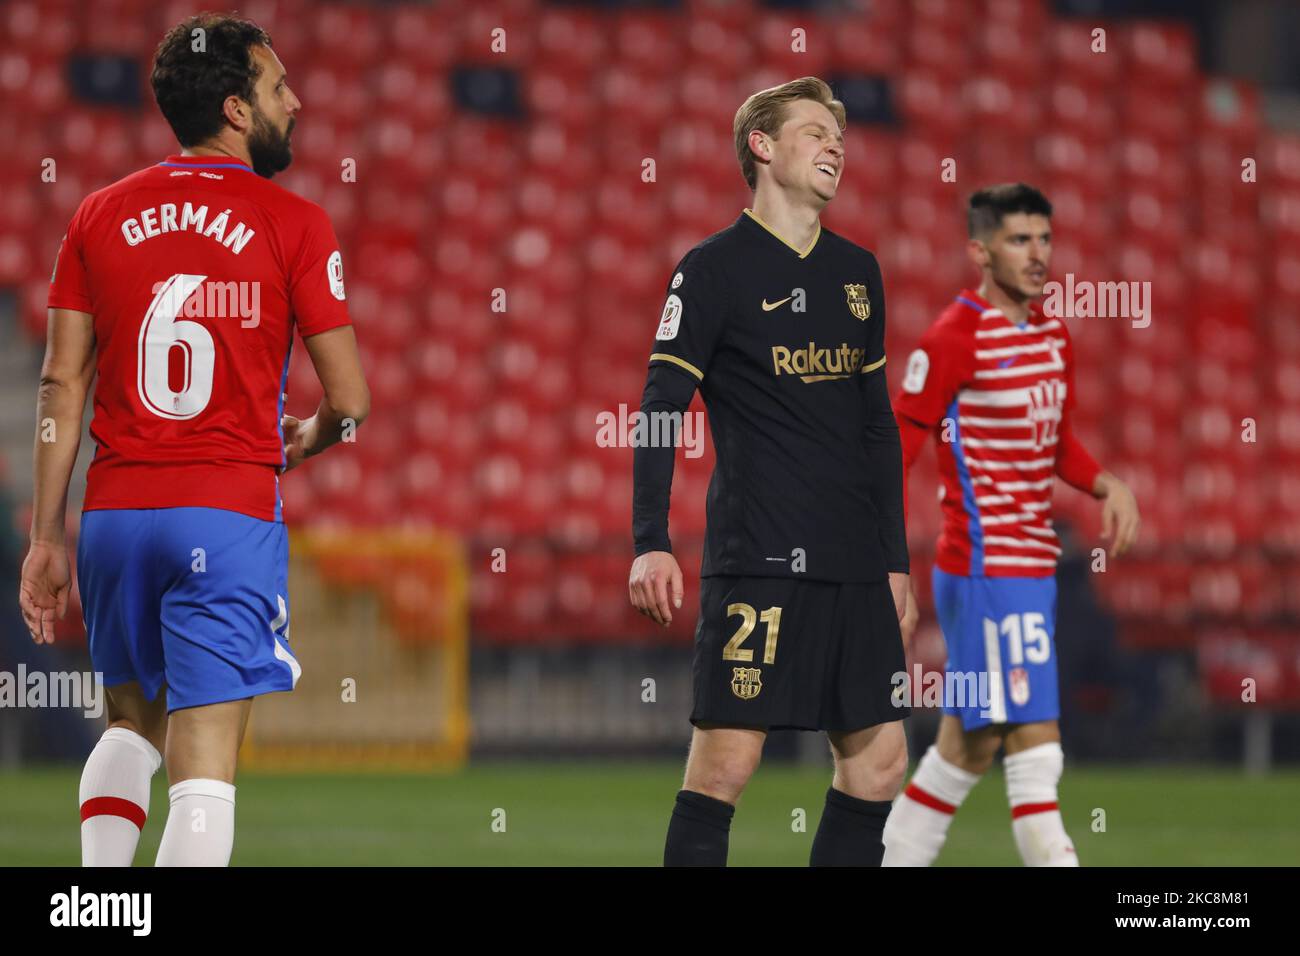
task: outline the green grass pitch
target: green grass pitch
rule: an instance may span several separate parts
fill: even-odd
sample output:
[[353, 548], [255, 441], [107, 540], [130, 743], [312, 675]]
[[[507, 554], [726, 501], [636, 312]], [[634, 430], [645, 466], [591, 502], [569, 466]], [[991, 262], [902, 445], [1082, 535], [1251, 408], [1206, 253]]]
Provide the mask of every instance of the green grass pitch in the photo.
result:
[[[491, 763], [444, 775], [244, 774], [239, 781], [234, 865], [658, 865], [674, 793], [680, 785], [680, 765], [664, 763]], [[1249, 779], [1232, 770], [1068, 767], [1061, 791], [1065, 820], [1084, 865], [1293, 865], [1300, 860], [1300, 835], [1295, 808], [1300, 805], [1300, 773], [1290, 771]], [[830, 776], [826, 770], [773, 763], [761, 767], [741, 802], [731, 831], [731, 864], [805, 866]], [[78, 865], [79, 853], [76, 799], [80, 768], [60, 767], [0, 773], [0, 865]], [[1011, 836], [1002, 775], [996, 769], [976, 787], [955, 821], [939, 865], [1020, 865]], [[136, 863], [151, 864], [161, 835], [167, 799], [164, 775], [155, 777], [151, 812]], [[1105, 832], [1093, 829], [1095, 811], [1105, 810]], [[494, 832], [494, 811], [504, 811], [504, 832]], [[805, 810], [806, 829], [794, 830], [797, 809]]]

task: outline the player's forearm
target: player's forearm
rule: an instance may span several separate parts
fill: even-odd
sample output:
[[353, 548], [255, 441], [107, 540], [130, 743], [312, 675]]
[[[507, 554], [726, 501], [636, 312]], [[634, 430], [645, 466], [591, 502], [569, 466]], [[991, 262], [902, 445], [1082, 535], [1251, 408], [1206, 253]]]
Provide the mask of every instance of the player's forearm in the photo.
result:
[[[910, 574], [910, 563], [905, 529], [902, 456], [895, 425], [892, 442], [883, 437], [869, 443], [874, 464], [872, 480], [872, 498], [877, 510], [880, 540], [884, 551], [887, 570], [893, 573]], [[882, 431], [888, 430], [881, 426]]]
[[33, 541], [60, 543], [65, 541], [67, 494], [79, 447], [86, 392], [81, 384], [43, 377], [38, 391], [37, 414], [33, 470], [34, 486], [31, 537]]
[[323, 397], [313, 418], [314, 426], [311, 432], [311, 440], [304, 445], [304, 457], [310, 457], [319, 454], [329, 447], [352, 435], [369, 415], [369, 400], [368, 395], [337, 409], [327, 396]]
[[895, 412], [895, 420], [898, 428], [902, 457], [903, 506], [904, 522], [907, 518], [909, 502], [908, 494], [910, 470], [918, 459], [929, 430], [923, 425], [904, 415]]
[[674, 466], [674, 449], [649, 446], [634, 448], [633, 519], [633, 535], [636, 555], [654, 551], [672, 552], [668, 531], [669, 502]]
[[1098, 491], [1097, 482], [1102, 473], [1101, 467], [1087, 451], [1074, 433], [1072, 428], [1066, 423], [1058, 432], [1058, 441], [1055, 468], [1057, 474], [1070, 485], [1095, 497], [1103, 497], [1104, 493]]
[[[636, 445], [633, 451], [633, 535], [636, 555], [656, 550], [671, 552], [668, 523], [671, 488], [675, 466], [675, 446]], [[687, 412], [696, 387], [693, 379], [663, 365], [651, 366], [639, 410], [653, 422], [656, 415], [670, 414], [677, 422]], [[644, 430], [649, 436], [662, 433], [655, 426]]]
[[878, 372], [866, 384], [866, 416], [863, 439], [868, 451], [870, 492], [877, 514], [880, 538], [888, 572], [910, 574], [910, 563], [907, 546], [904, 511], [904, 475], [902, 446], [898, 427], [888, 397], [887, 386], [883, 372]]

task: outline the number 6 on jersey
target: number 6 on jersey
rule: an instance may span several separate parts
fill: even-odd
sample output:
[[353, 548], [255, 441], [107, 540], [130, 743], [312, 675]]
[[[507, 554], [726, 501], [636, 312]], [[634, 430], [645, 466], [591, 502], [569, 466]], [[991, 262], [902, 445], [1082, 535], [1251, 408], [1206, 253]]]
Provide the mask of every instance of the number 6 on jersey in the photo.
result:
[[[175, 274], [159, 286], [141, 325], [138, 344], [137, 389], [145, 409], [160, 417], [175, 420], [192, 419], [203, 411], [211, 399], [214, 376], [215, 349], [211, 333], [199, 322], [177, 318], [190, 295], [201, 286], [207, 277], [201, 275]], [[181, 347], [184, 358], [182, 384], [179, 390], [172, 390], [169, 372], [169, 358], [173, 346]]]

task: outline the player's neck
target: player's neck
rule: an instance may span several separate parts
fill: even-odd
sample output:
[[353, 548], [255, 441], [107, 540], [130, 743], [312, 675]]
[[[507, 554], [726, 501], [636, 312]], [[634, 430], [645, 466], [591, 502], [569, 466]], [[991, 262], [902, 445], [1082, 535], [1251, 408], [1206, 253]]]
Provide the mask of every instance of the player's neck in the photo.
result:
[[1017, 324], [1027, 321], [1030, 315], [1030, 299], [1010, 295], [1000, 284], [986, 276], [977, 291], [980, 296], [992, 306], [1000, 311], [1012, 322]]
[[806, 250], [817, 236], [819, 229], [819, 209], [790, 201], [781, 190], [766, 190], [761, 188], [756, 192], [752, 208], [754, 214], [786, 243], [799, 250]]
[[252, 165], [251, 156], [244, 144], [233, 145], [220, 141], [210, 141], [191, 147], [184, 147], [179, 155], [186, 156], [220, 156], [236, 159], [251, 167]]

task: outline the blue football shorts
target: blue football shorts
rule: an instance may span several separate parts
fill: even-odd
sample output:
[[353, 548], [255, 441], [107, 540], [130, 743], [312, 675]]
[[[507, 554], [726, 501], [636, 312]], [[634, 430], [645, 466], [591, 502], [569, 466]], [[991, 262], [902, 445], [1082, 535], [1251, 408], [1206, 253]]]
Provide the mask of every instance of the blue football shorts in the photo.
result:
[[78, 580], [93, 667], [107, 686], [136, 681], [151, 701], [166, 687], [168, 711], [252, 697], [263, 693], [293, 690], [302, 670], [289, 648], [288, 543], [285, 525], [217, 508], [181, 507], [176, 508], [91, 510], [83, 513], [78, 549]]
[[946, 573], [935, 566], [932, 577], [935, 607], [948, 650], [943, 699], [943, 713], [959, 716], [966, 731], [994, 724], [1015, 724], [1055, 720], [1060, 716], [1055, 646], [1056, 578], [959, 576]]

